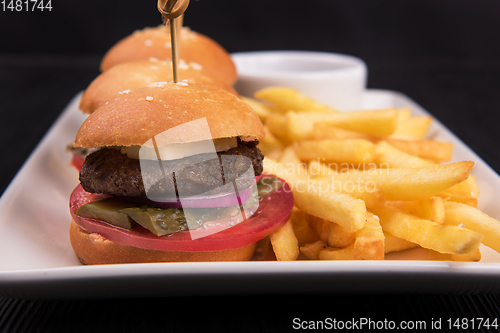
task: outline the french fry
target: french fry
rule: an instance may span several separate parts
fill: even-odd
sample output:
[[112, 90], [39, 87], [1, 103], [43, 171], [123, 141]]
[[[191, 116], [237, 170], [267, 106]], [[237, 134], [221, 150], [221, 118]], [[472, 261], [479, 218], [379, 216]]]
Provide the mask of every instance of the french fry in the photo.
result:
[[306, 164], [301, 161], [295, 152], [294, 148], [292, 146], [288, 146], [283, 150], [278, 162], [286, 166], [293, 174], [301, 177], [305, 177], [307, 173], [306, 168]]
[[282, 150], [280, 149], [271, 149], [265, 152], [267, 153], [265, 154], [266, 158], [272, 159], [275, 160], [279, 160], [282, 154]]
[[459, 202], [475, 208], [479, 207], [478, 206], [478, 199], [472, 198], [448, 198], [449, 201]]
[[373, 211], [380, 219], [380, 223], [384, 231], [391, 233], [395, 236], [420, 245], [422, 247], [434, 250], [441, 253], [456, 254], [463, 254], [468, 253], [478, 248], [484, 237], [482, 234], [463, 228], [451, 225], [440, 225], [431, 221], [422, 219], [410, 214], [405, 213], [394, 208], [385, 206], [386, 207], [376, 207]]
[[338, 172], [331, 168], [329, 165], [318, 160], [312, 160], [308, 162], [307, 171], [308, 176], [313, 177], [320, 176], [324, 177], [326, 176], [330, 176], [334, 174], [337, 174]]
[[291, 186], [295, 201], [295, 206], [306, 213], [323, 218], [323, 219], [335, 221], [343, 227], [353, 231], [358, 230], [364, 225], [364, 215], [366, 212], [366, 205], [362, 200], [354, 198], [346, 194], [335, 192], [330, 190], [326, 191], [322, 189], [316, 184], [307, 179], [303, 179], [294, 175], [289, 175], [280, 163], [264, 158], [263, 165], [264, 172], [276, 175], [286, 180]]
[[351, 182], [355, 184], [372, 184], [374, 187], [382, 192], [387, 200], [419, 200], [428, 198], [434, 196], [455, 185], [465, 180], [469, 175], [474, 163], [470, 161], [463, 161], [444, 165], [440, 165], [417, 168], [393, 169], [379, 169], [347, 173], [340, 173], [331, 177], [334, 181], [342, 183]]
[[270, 239], [272, 246], [274, 252], [278, 261], [292, 261], [297, 259], [299, 252], [298, 241], [294, 233], [292, 225], [290, 221], [289, 221], [281, 227], [270, 235]]
[[479, 196], [479, 189], [476, 178], [471, 174], [465, 181], [455, 185], [439, 194], [439, 195], [445, 199], [452, 201], [464, 203], [477, 208], [477, 200]]
[[429, 116], [412, 116], [414, 117], [405, 118], [399, 122], [396, 130], [392, 133], [391, 138], [412, 140], [419, 140], [424, 139], [428, 132], [431, 124], [432, 124], [433, 118]]
[[374, 144], [369, 141], [361, 139], [351, 139], [347, 140], [308, 140], [297, 142], [295, 142], [293, 146], [298, 157], [302, 160], [308, 162], [312, 160], [320, 160], [324, 162], [364, 163], [369, 163], [373, 162], [375, 148]]
[[[328, 169], [324, 169], [325, 173], [324, 175], [314, 175], [315, 177], [319, 177], [343, 173], [351, 173], [375, 169], [378, 167], [375, 163], [349, 163], [327, 162], [319, 160], [315, 160], [318, 162], [329, 168], [333, 172], [329, 172]], [[312, 161], [307, 162], [311, 163]]]
[[451, 261], [470, 262], [478, 262], [480, 261], [482, 256], [479, 248], [468, 253], [459, 255], [450, 255], [450, 259]]
[[265, 136], [259, 143], [258, 147], [262, 154], [267, 155], [271, 153], [276, 151], [279, 152], [278, 156], [281, 156], [281, 150], [283, 149], [283, 145], [272, 133], [267, 126], [264, 126]]
[[263, 162], [263, 172], [269, 174], [273, 174], [279, 177], [284, 178], [288, 177], [290, 175], [286, 174], [286, 177], [282, 176], [285, 174], [285, 170], [282, 164], [277, 162], [276, 160], [266, 157], [264, 157]]
[[337, 110], [312, 99], [298, 91], [298, 90], [286, 87], [268, 87], [255, 92], [254, 97], [272, 103], [279, 111], [284, 112], [292, 110], [298, 112], [310, 112], [333, 113], [338, 112]]
[[321, 179], [308, 179], [308, 183], [312, 186], [316, 186], [323, 192], [327, 192], [331, 191], [339, 193], [347, 194], [353, 198], [363, 200], [367, 208], [383, 204], [385, 202], [385, 198], [382, 192], [374, 186], [370, 184], [349, 182], [349, 181], [343, 183], [333, 180], [331, 182], [326, 180], [327, 178], [325, 177]]
[[432, 165], [436, 165], [436, 162], [424, 159], [417, 156], [412, 155], [402, 151], [394, 147], [385, 141], [381, 141], [376, 144], [374, 154], [374, 161], [379, 167], [388, 168], [405, 168], [420, 167]]
[[298, 208], [307, 213], [313, 215], [323, 218], [327, 220], [332, 220], [347, 229], [352, 231], [359, 230], [364, 224], [364, 215], [366, 211], [366, 206], [362, 199], [356, 199], [349, 195], [332, 191], [323, 191], [320, 187], [312, 185], [311, 183], [298, 181], [293, 183], [293, 192], [295, 200], [295, 204]]
[[271, 113], [266, 119], [265, 125], [274, 136], [280, 141], [282, 145], [287, 146], [293, 142], [287, 130], [287, 121], [286, 117], [282, 114], [278, 113]]
[[409, 249], [419, 247], [419, 245], [401, 238], [397, 237], [386, 231], [384, 231], [385, 239], [385, 253], [395, 252]]
[[258, 241], [256, 247], [254, 254], [251, 260], [260, 261], [274, 261], [276, 260], [276, 256], [273, 250], [270, 239], [270, 238], [269, 234], [268, 236]]
[[322, 250], [327, 248], [327, 246], [325, 242], [321, 240], [318, 240], [318, 241], [301, 246], [300, 249], [301, 253], [305, 255], [308, 259], [315, 260], [320, 260], [319, 255]]
[[476, 177], [472, 175], [470, 175], [465, 181], [458, 184], [447, 190], [446, 192], [449, 193], [453, 196], [460, 196], [470, 198], [478, 198], [480, 193], [479, 187], [478, 186]]
[[326, 220], [309, 214], [306, 214], [305, 218], [313, 230], [316, 232], [320, 239], [324, 241], [329, 247], [342, 248], [346, 247], [353, 243], [355, 239], [355, 232], [350, 231], [331, 221]]
[[378, 217], [374, 216], [371, 212], [366, 212], [366, 220], [363, 228], [356, 232], [354, 247], [354, 260], [383, 260], [385, 252], [385, 237]]
[[406, 213], [414, 215], [419, 217], [439, 224], [443, 224], [445, 219], [445, 206], [444, 199], [438, 196], [434, 196], [428, 199], [409, 201], [389, 201], [385, 204], [391, 207], [396, 208]]
[[287, 127], [290, 137], [294, 140], [312, 139], [314, 135], [314, 123], [322, 123], [332, 125], [341, 128], [365, 133], [373, 135], [389, 135], [395, 132], [398, 124], [398, 114], [397, 109], [393, 108], [388, 109], [355, 111], [334, 113], [330, 114], [312, 113], [301, 113], [289, 112], [286, 114], [287, 122]]
[[350, 130], [341, 128], [331, 125], [319, 122], [313, 123], [313, 128], [312, 139], [319, 140], [334, 140], [357, 139], [364, 139], [370, 141], [376, 141], [376, 138], [374, 136], [364, 133]]
[[364, 139], [376, 143], [382, 140], [394, 147], [404, 152], [427, 160], [436, 161], [447, 161], [451, 160], [453, 149], [453, 144], [449, 142], [442, 142], [433, 140], [399, 139], [386, 136], [376, 136], [350, 130], [340, 128], [330, 125], [322, 123], [314, 123], [313, 128], [313, 133], [312, 138], [317, 140], [328, 139], [344, 140], [347, 139]]
[[384, 259], [384, 234], [377, 218], [369, 212], [366, 213], [366, 222], [363, 228], [356, 232], [355, 239], [351, 245], [341, 249], [337, 249], [329, 247], [320, 251], [319, 256], [320, 260], [380, 260]]
[[500, 221], [497, 220], [484, 213], [478, 209], [462, 203], [447, 201], [445, 204], [445, 224], [452, 226], [461, 226], [464, 228], [480, 233], [484, 235], [483, 244], [493, 249], [498, 252], [500, 252]]
[[259, 117], [262, 122], [265, 122], [266, 118], [273, 112], [273, 108], [270, 106], [262, 102], [249, 97], [241, 96], [241, 100], [252, 108], [256, 113]]
[[399, 128], [400, 124], [403, 124], [409, 120], [412, 116], [412, 112], [411, 108], [407, 107], [403, 107], [398, 109], [398, 126]]
[[293, 191], [295, 207], [287, 224], [276, 232], [272, 244], [271, 237], [259, 247], [259, 260], [296, 260], [300, 254], [301, 258], [337, 260], [382, 259], [386, 253], [421, 247], [417, 254], [426, 254], [426, 259], [473, 262], [482, 259], [479, 247], [481, 242], [500, 253], [500, 245], [495, 245], [495, 240], [500, 240], [500, 223], [477, 209], [479, 190], [476, 178], [470, 174], [474, 163], [470, 161], [442, 164], [451, 160], [453, 152], [453, 143], [426, 139], [433, 121], [431, 116], [413, 116], [411, 108], [397, 108], [344, 112], [340, 112], [314, 100], [294, 89], [282, 87], [271, 87], [259, 91], [254, 98], [243, 97], [265, 123], [266, 138], [262, 139], [259, 146], [264, 155], [264, 172], [274, 174], [286, 180]]
[[354, 254], [354, 244], [353, 242], [350, 246], [341, 249], [328, 247], [320, 251], [318, 256], [320, 260], [353, 260], [355, 259]]
[[439, 161], [447, 161], [451, 160], [453, 152], [453, 144], [449, 142], [443, 142], [432, 140], [409, 140], [390, 138], [383, 139], [392, 146], [396, 148], [409, 154], [417, 156], [425, 159]]
[[307, 214], [299, 210], [298, 208], [294, 207], [291, 216], [290, 220], [295, 234], [297, 238], [299, 246], [317, 241], [320, 238], [307, 221], [306, 216]]

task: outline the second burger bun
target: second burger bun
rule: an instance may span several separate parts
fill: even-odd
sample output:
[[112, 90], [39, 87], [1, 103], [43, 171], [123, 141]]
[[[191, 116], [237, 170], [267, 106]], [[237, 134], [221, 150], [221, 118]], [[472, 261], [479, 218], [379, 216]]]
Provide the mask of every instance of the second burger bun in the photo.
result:
[[[99, 108], [87, 118], [78, 131], [74, 143], [74, 147], [93, 148], [108, 146], [129, 146], [142, 145], [158, 134], [175, 127], [202, 118], [206, 118], [212, 139], [238, 137], [244, 140], [260, 140], [265, 136], [262, 123], [256, 113], [237, 96], [221, 88], [211, 85], [181, 82], [177, 83], [159, 83], [134, 91], [122, 95]], [[183, 143], [197, 141], [196, 128], [181, 135], [168, 137], [169, 142], [163, 141], [162, 144]]]
[[[146, 60], [141, 61], [137, 61], [121, 63], [103, 72], [93, 80], [84, 92], [79, 106], [83, 113], [91, 113], [101, 106], [119, 96], [120, 93], [137, 90], [146, 86], [151, 83], [164, 81], [169, 82], [173, 80], [172, 61]], [[231, 86], [209, 75], [203, 67], [181, 60], [178, 67], [179, 80], [186, 80], [190, 83], [201, 83], [212, 84], [224, 89], [236, 95], [238, 94]]]
[[[146, 28], [137, 31], [121, 40], [110, 49], [105, 55], [101, 63], [101, 70], [104, 71], [120, 63], [141, 60], [147, 60], [152, 57], [161, 60], [171, 60], [171, 41], [169, 28], [162, 26], [151, 28]], [[200, 65], [215, 78], [229, 85], [233, 85], [236, 81], [237, 77], [236, 67], [227, 51], [220, 45], [212, 39], [202, 34], [193, 31], [188, 28], [184, 27], [180, 30], [179, 47], [179, 58], [183, 59], [187, 62], [193, 62]]]

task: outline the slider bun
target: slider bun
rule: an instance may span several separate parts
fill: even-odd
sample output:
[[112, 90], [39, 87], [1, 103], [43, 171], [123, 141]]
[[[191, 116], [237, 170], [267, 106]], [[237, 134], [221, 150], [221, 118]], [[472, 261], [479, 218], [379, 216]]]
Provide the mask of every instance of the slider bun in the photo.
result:
[[209, 139], [239, 137], [245, 140], [261, 140], [264, 136], [264, 128], [256, 113], [236, 96], [216, 86], [195, 83], [173, 82], [152, 85], [120, 96], [99, 108], [86, 119], [77, 133], [74, 144], [75, 147], [92, 148], [107, 146], [123, 146], [144, 145], [153, 146], [151, 139], [160, 133], [186, 123], [205, 118], [209, 128], [211, 136], [200, 139], [200, 133], [206, 133], [202, 127], [197, 128], [192, 126], [187, 130], [178, 128], [174, 129], [176, 135], [163, 136], [158, 145], [192, 142]]
[[70, 241], [74, 251], [80, 260], [85, 264], [107, 264], [130, 263], [165, 262], [227, 261], [248, 261], [253, 255], [256, 247], [256, 243], [251, 244], [241, 248], [221, 251], [197, 252], [171, 251], [162, 251], [141, 249], [111, 241], [97, 233], [89, 233], [83, 230], [72, 220], [70, 227]]
[[[104, 71], [120, 63], [141, 60], [147, 60], [152, 57], [162, 60], [171, 60], [170, 32], [169, 28], [162, 26], [151, 28], [147, 28], [137, 31], [121, 40], [110, 49], [105, 55], [101, 63], [101, 70]], [[236, 68], [228, 52], [216, 42], [208, 37], [192, 31], [185, 27], [180, 30], [179, 47], [179, 58], [183, 59], [187, 62], [193, 62], [200, 65], [215, 78], [229, 85], [233, 85], [236, 82], [237, 76]]]
[[[173, 73], [171, 61], [156, 61], [144, 60], [124, 63], [116, 65], [97, 76], [84, 92], [80, 104], [80, 109], [85, 113], [91, 113], [107, 102], [116, 98], [120, 92], [128, 90], [135, 90], [145, 87], [150, 83], [164, 81], [168, 82], [173, 81]], [[230, 92], [237, 95], [237, 92], [229, 85], [209, 75], [206, 70], [202, 67], [191, 64], [181, 60], [178, 67], [179, 81], [186, 80], [189, 82], [213, 84]]]

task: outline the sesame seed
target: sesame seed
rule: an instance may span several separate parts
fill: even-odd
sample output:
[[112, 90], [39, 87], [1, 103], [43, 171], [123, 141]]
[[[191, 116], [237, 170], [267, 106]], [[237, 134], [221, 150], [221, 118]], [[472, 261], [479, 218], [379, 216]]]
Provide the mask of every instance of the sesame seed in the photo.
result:
[[176, 84], [180, 86], [188, 86], [188, 83], [186, 82], [181, 81], [176, 83]]
[[178, 64], [179, 68], [184, 69], [189, 69], [189, 65], [183, 60], [181, 59]]
[[465, 227], [465, 224], [461, 224], [457, 226], [460, 227], [462, 228]]
[[131, 90], [129, 89], [125, 89], [127, 90], [124, 90], [118, 93], [121, 95], [124, 94], [127, 94], [131, 92]]
[[164, 84], [168, 83], [166, 82], [162, 81], [164, 82], [156, 82], [150, 83], [146, 86], [149, 87], [160, 87], [160, 88], [164, 87]]
[[148, 39], [144, 41], [145, 46], [148, 46], [149, 47], [153, 45], [153, 41], [149, 39]]
[[148, 101], [153, 101], [154, 98], [150, 96], [147, 96], [146, 99]]
[[203, 69], [203, 66], [195, 62], [190, 62], [189, 64], [191, 67], [192, 68], [196, 70], [200, 70]]

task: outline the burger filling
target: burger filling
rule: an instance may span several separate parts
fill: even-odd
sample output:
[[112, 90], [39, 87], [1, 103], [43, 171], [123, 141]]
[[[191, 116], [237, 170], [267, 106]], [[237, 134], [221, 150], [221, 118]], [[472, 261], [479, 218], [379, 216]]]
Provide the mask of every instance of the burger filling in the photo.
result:
[[[104, 221], [126, 229], [131, 229], [138, 224], [149, 230], [158, 236], [166, 235], [180, 231], [191, 230], [201, 227], [207, 227], [214, 221], [222, 222], [229, 226], [242, 222], [240, 211], [258, 203], [255, 199], [245, 201], [240, 208], [234, 207], [205, 208], [190, 209], [190, 213], [195, 212], [196, 218], [187, 220], [181, 208], [157, 206], [154, 201], [144, 203], [144, 199], [167, 193], [175, 197], [180, 193], [184, 195], [217, 195], [223, 186], [232, 182], [239, 189], [250, 189], [254, 182], [255, 176], [261, 176], [263, 156], [257, 147], [258, 141], [245, 142], [238, 139], [238, 146], [216, 154], [217, 158], [196, 155], [175, 160], [161, 161], [162, 167], [158, 167], [158, 161], [151, 160], [147, 161], [130, 158], [118, 148], [103, 148], [87, 156], [80, 172], [81, 187], [87, 192], [111, 195], [113, 197], [81, 206], [77, 211], [77, 215]], [[282, 185], [274, 176], [271, 181], [267, 178], [262, 178], [257, 187], [259, 199], [275, 190], [274, 184]], [[145, 190], [144, 184], [149, 181], [143, 177], [154, 179], [154, 185]], [[254, 172], [248, 172], [251, 167]]]
[[[122, 154], [120, 150], [112, 148], [103, 148], [87, 156], [80, 172], [80, 182], [84, 190], [91, 193], [97, 193], [131, 197], [146, 197], [146, 191], [144, 185], [148, 180], [142, 177], [154, 178], [155, 186], [148, 190], [147, 196], [175, 191], [170, 194], [174, 196], [178, 193], [194, 195], [211, 191], [216, 191], [220, 186], [221, 175], [224, 184], [236, 181], [238, 188], [248, 188], [253, 181], [253, 177], [242, 177], [252, 165], [255, 176], [259, 176], [263, 171], [262, 162], [264, 157], [257, 147], [258, 141], [245, 142], [238, 140], [238, 146], [226, 151], [217, 153], [218, 159], [207, 159], [202, 156], [198, 155], [170, 161], [162, 161], [162, 168], [158, 168], [158, 161], [143, 161], [143, 167], [141, 173], [141, 162], [137, 159], [129, 158], [126, 154]], [[167, 169], [167, 177], [162, 174]], [[174, 174], [168, 170], [176, 170]]]

